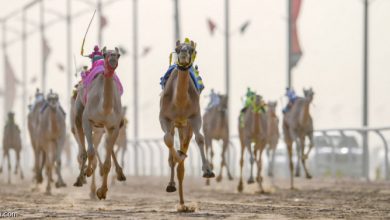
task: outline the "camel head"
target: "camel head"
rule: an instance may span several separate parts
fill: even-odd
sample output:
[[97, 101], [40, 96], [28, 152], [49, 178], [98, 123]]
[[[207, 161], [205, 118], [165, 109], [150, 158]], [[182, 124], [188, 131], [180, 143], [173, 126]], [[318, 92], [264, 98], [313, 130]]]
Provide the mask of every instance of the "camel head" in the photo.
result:
[[276, 116], [276, 112], [277, 102], [275, 101], [270, 101], [267, 103], [268, 111], [272, 116]]
[[196, 43], [195, 45], [194, 41], [190, 41], [187, 39], [184, 41], [186, 42], [180, 43], [179, 39], [176, 43], [176, 46], [175, 51], [177, 55], [177, 63], [179, 67], [186, 68], [186, 69], [190, 68], [195, 59], [196, 55]]
[[314, 96], [314, 92], [312, 88], [308, 88], [310, 89], [303, 89], [303, 92], [305, 97], [309, 102], [310, 104], [312, 101]]
[[52, 110], [56, 110], [59, 102], [59, 98], [58, 94], [52, 92], [54, 91], [50, 90], [49, 94], [47, 96], [47, 101], [48, 105]]
[[35, 95], [35, 101], [36, 103], [40, 102], [44, 100], [44, 95], [37, 87]]
[[102, 51], [103, 53], [104, 60], [105, 66], [109, 71], [110, 75], [112, 72], [112, 76], [114, 74], [114, 70], [117, 68], [120, 56], [119, 50], [116, 46], [115, 49], [116, 50], [107, 50], [105, 46]]
[[260, 113], [263, 105], [263, 99], [261, 95], [255, 95], [253, 102], [252, 109], [254, 113]]
[[220, 103], [219, 107], [221, 111], [227, 110], [228, 106], [228, 99], [227, 95], [223, 95], [219, 94]]
[[14, 112], [9, 112], [8, 115], [8, 122], [9, 122], [13, 123], [14, 121]]

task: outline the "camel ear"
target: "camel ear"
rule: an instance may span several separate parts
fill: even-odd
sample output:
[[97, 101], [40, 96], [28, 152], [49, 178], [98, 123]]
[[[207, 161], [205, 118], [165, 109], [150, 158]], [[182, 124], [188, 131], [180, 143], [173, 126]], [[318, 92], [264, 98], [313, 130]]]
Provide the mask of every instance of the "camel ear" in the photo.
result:
[[106, 49], [106, 45], [102, 50], [102, 51], [104, 58], [106, 57], [106, 53], [107, 53]]
[[180, 44], [180, 40], [177, 40], [176, 42], [176, 46], [179, 46]]
[[118, 48], [116, 46], [115, 48], [116, 54], [118, 55], [118, 59], [120, 57], [120, 53]]

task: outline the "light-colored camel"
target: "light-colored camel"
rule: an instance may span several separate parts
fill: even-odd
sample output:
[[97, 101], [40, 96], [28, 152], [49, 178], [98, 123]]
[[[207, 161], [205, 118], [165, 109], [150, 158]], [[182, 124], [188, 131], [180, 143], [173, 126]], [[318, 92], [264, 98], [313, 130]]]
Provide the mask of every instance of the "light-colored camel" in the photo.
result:
[[[204, 138], [200, 131], [202, 124], [199, 101], [200, 94], [191, 80], [190, 76], [189, 69], [193, 62], [196, 54], [194, 42], [188, 43], [181, 43], [177, 40], [176, 47], [176, 52], [178, 55], [178, 62], [179, 66], [172, 72], [162, 92], [160, 102], [160, 111], [159, 118], [161, 127], [164, 133], [164, 141], [169, 150], [169, 163], [171, 170], [171, 174], [170, 181], [166, 189], [167, 193], [176, 191], [174, 176], [175, 175], [174, 168], [178, 162], [177, 172], [177, 176], [179, 184], [179, 191], [180, 203], [178, 209], [180, 211], [189, 211], [188, 207], [184, 205], [183, 186], [184, 174], [185, 170], [184, 165], [184, 161], [193, 134], [195, 135], [195, 139], [200, 150], [202, 162], [203, 177], [210, 178], [215, 176], [205, 156], [204, 143]], [[178, 128], [180, 143], [180, 150], [176, 151], [174, 147], [174, 138], [175, 128]]]
[[5, 126], [4, 130], [3, 143], [3, 158], [2, 163], [0, 169], [0, 174], [3, 170], [3, 167], [6, 157], [8, 161], [8, 182], [10, 185], [11, 181], [11, 160], [9, 152], [12, 148], [15, 152], [16, 157], [15, 174], [18, 174], [19, 171], [21, 179], [23, 179], [23, 174], [22, 170], [20, 166], [20, 154], [22, 147], [20, 134], [20, 130], [14, 119], [14, 113], [10, 112], [9, 114], [8, 112], [8, 119]]
[[[256, 96], [253, 102], [253, 105], [248, 107], [243, 114], [239, 116], [239, 135], [241, 146], [240, 169], [240, 178], [238, 187], [238, 191], [241, 192], [243, 191], [243, 183], [242, 179], [243, 177], [242, 173], [244, 160], [244, 154], [246, 147], [250, 155], [250, 161], [251, 167], [250, 172], [250, 176], [247, 182], [249, 184], [254, 183], [253, 172], [253, 165], [256, 161], [257, 165], [257, 181], [259, 185], [260, 192], [264, 192], [262, 184], [262, 178], [261, 174], [262, 168], [262, 153], [265, 147], [267, 141], [266, 136], [267, 134], [266, 117], [265, 113], [262, 112], [261, 107], [263, 102], [261, 96], [257, 95]], [[253, 151], [252, 148], [252, 143], [253, 145]]]
[[[33, 105], [31, 105], [30, 110], [28, 114], [28, 129], [30, 137], [31, 144], [33, 149], [35, 163], [34, 161], [34, 173], [36, 174], [38, 170], [37, 164], [43, 159], [41, 157], [40, 159], [40, 154], [38, 154], [38, 147], [37, 141], [38, 133], [38, 128], [40, 112], [41, 109], [46, 102], [44, 96], [45, 95], [38, 90], [40, 89], [37, 89], [35, 95], [35, 99]], [[42, 176], [35, 176], [34, 179], [40, 184], [43, 180]]]
[[[306, 161], [313, 145], [313, 122], [312, 118], [310, 114], [310, 105], [313, 99], [314, 93], [312, 89], [304, 90], [305, 97], [303, 98], [300, 97], [295, 100], [290, 110], [284, 116], [283, 123], [283, 127], [284, 137], [287, 147], [289, 160], [290, 176], [290, 184], [291, 188], [294, 188], [293, 181], [293, 171], [292, 150], [292, 146], [294, 142], [296, 143], [297, 155], [298, 159], [296, 169], [296, 176], [300, 176], [300, 168], [299, 163], [302, 162], [306, 176], [309, 180], [312, 177], [308, 170], [306, 166]], [[305, 137], [308, 136], [310, 142], [309, 149], [307, 153], [305, 153]]]
[[59, 98], [57, 94], [50, 91], [46, 98], [47, 102], [44, 107], [40, 110], [38, 126], [37, 127], [37, 143], [38, 159], [40, 154], [42, 155], [42, 160], [35, 160], [39, 163], [35, 165], [38, 167], [36, 176], [41, 178], [44, 165], [47, 177], [46, 195], [51, 193], [52, 171], [54, 165], [58, 179], [55, 185], [57, 188], [66, 186], [61, 174], [61, 157], [64, 146], [65, 139], [66, 135], [66, 125], [65, 120], [66, 116], [59, 103]]
[[[83, 104], [84, 90], [83, 86], [79, 84], [75, 105], [75, 125], [79, 143], [79, 156], [81, 163], [80, 173], [74, 185], [78, 187], [83, 185], [84, 175], [91, 176], [96, 168], [96, 152], [93, 141], [93, 127], [105, 128], [107, 133], [106, 144], [106, 155], [103, 167], [103, 179], [102, 186], [96, 192], [98, 199], [105, 199], [108, 189], [107, 180], [111, 167], [111, 157], [113, 157], [114, 162], [118, 168], [117, 170], [118, 180], [123, 181], [126, 179], [117, 161], [113, 152], [113, 147], [118, 136], [122, 117], [122, 113], [121, 98], [113, 77], [117, 68], [120, 55], [118, 49], [112, 50], [107, 50], [103, 47], [104, 63], [104, 70], [102, 74], [98, 74], [89, 87], [87, 98], [85, 105]], [[85, 149], [85, 139], [87, 140], [88, 146], [88, 150]], [[87, 156], [88, 158], [88, 167], [86, 167]]]
[[267, 111], [266, 115], [267, 121], [267, 152], [266, 150], [269, 163], [268, 170], [268, 176], [273, 177], [275, 154], [276, 148], [280, 137], [279, 128], [279, 119], [276, 113], [277, 101], [273, 102], [269, 101], [267, 104]]
[[[203, 118], [203, 132], [205, 137], [206, 155], [210, 157], [206, 159], [210, 162], [210, 164], [213, 169], [213, 158], [214, 154], [212, 144], [212, 139], [218, 140], [222, 140], [222, 146], [221, 161], [220, 172], [216, 179], [219, 183], [222, 179], [223, 167], [226, 167], [227, 173], [229, 180], [234, 180], [229, 170], [228, 164], [226, 162], [226, 155], [229, 144], [229, 130], [227, 110], [228, 97], [225, 95], [218, 95], [220, 100], [219, 104], [209, 109], [204, 113]], [[209, 179], [207, 179], [205, 184], [209, 185]]]

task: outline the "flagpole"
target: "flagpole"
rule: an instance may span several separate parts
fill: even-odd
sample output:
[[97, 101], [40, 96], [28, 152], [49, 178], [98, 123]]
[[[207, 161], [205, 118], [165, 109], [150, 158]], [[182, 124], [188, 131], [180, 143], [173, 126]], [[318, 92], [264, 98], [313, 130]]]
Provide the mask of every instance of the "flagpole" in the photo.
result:
[[230, 101], [228, 101], [232, 98], [230, 95], [230, 24], [229, 17], [230, 19], [229, 10], [229, 0], [225, 0], [225, 91], [228, 98], [227, 111], [228, 124], [229, 126], [230, 118], [230, 113], [229, 115], [230, 109]]
[[138, 0], [133, 0], [133, 66], [134, 70], [133, 91], [133, 97], [134, 117], [133, 121], [134, 129], [134, 164], [135, 176], [139, 176], [138, 167], [138, 128], [138, 96], [139, 98], [138, 91], [138, 19]]
[[98, 43], [99, 47], [102, 47], [102, 5], [101, 0], [98, 0], [97, 3], [97, 11], [99, 23], [98, 32]]
[[287, 88], [291, 88], [292, 84], [291, 66], [292, 60], [292, 55], [291, 57], [292, 49], [292, 7], [292, 1], [294, 0], [286, 0], [288, 1], [287, 6], [288, 13], [287, 38], [287, 61]]
[[[6, 20], [3, 20], [2, 28], [3, 33], [2, 40], [3, 58], [4, 62], [4, 71], [5, 69], [6, 62], [5, 64], [6, 58], [6, 39]], [[3, 114], [3, 124], [5, 124], [4, 121], [6, 117], [7, 111], [7, 106], [5, 102], [6, 98], [6, 93], [4, 90], [3, 97], [3, 107], [4, 105]], [[5, 88], [5, 83], [7, 82], [6, 75], [7, 74], [5, 70], [4, 73], [4, 79], [3, 88]]]
[[42, 53], [42, 74], [41, 85], [43, 94], [45, 94], [46, 90], [46, 67], [47, 55], [49, 55], [45, 53], [46, 48], [44, 48], [48, 45], [45, 45], [45, 41], [44, 30], [45, 30], [44, 23], [44, 5], [43, 1], [44, 0], [40, 1], [40, 27], [41, 37], [41, 41], [42, 49], [41, 47]]
[[[23, 9], [22, 12], [22, 64], [22, 73], [23, 81], [22, 79], [23, 93], [23, 98], [22, 115], [23, 113], [22, 120], [22, 138], [22, 146], [25, 147], [27, 146], [27, 128], [26, 124], [27, 114], [26, 110], [27, 108], [27, 57], [26, 26], [26, 9]], [[21, 159], [24, 161], [24, 167], [26, 167], [26, 164], [28, 160], [26, 160], [27, 157], [28, 159], [28, 154], [26, 150], [25, 149], [23, 154], [25, 159]]]
[[175, 33], [174, 45], [176, 45], [176, 41], [181, 39], [180, 28], [180, 22], [179, 5], [179, 0], [173, 0], [174, 2], [174, 20], [175, 24], [174, 35]]
[[67, 90], [66, 88], [67, 94], [67, 98], [66, 103], [68, 103], [70, 108], [70, 100], [72, 88], [72, 54], [72, 34], [71, 30], [72, 32], [71, 14], [71, 0], [67, 0], [66, 4], [67, 12], [66, 18], [67, 26]]
[[[368, 58], [369, 48], [368, 41], [369, 35], [368, 37], [369, 27], [369, 4], [368, 0], [364, 0], [364, 25], [363, 36], [364, 40], [363, 51], [363, 111], [363, 115], [362, 119], [363, 123], [363, 127], [367, 127], [368, 125], [368, 113], [369, 109], [368, 80], [369, 80], [368, 75]], [[363, 173], [366, 179], [369, 180], [369, 161], [368, 138], [368, 133], [364, 131], [363, 136]]]

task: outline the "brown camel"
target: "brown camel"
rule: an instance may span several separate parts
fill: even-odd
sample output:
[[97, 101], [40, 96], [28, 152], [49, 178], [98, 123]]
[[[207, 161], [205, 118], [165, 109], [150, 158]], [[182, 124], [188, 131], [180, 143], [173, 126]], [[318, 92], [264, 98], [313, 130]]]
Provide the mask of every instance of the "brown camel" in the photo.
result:
[[[308, 179], [312, 178], [306, 166], [306, 161], [313, 145], [313, 122], [312, 118], [310, 114], [310, 105], [313, 99], [314, 93], [312, 89], [304, 90], [305, 97], [303, 98], [300, 97], [295, 100], [289, 112], [285, 113], [283, 121], [283, 127], [284, 137], [287, 147], [289, 160], [290, 176], [290, 184], [291, 188], [294, 188], [293, 183], [293, 171], [292, 150], [292, 146], [295, 141], [296, 145], [298, 159], [296, 169], [296, 176], [300, 176], [300, 168], [299, 163], [302, 162], [306, 176]], [[308, 152], [305, 155], [305, 137], [308, 136], [310, 143]]]
[[[79, 156], [81, 163], [80, 173], [74, 185], [80, 188], [83, 184], [84, 175], [91, 176], [96, 168], [96, 152], [93, 141], [93, 131], [94, 127], [101, 128], [105, 128], [107, 136], [106, 141], [106, 157], [103, 166], [103, 179], [102, 186], [96, 192], [98, 199], [105, 199], [108, 190], [107, 181], [111, 166], [111, 157], [113, 157], [114, 162], [117, 167], [118, 180], [122, 181], [126, 180], [121, 167], [119, 165], [113, 152], [113, 147], [118, 136], [120, 127], [122, 120], [122, 114], [121, 97], [114, 79], [115, 70], [117, 67], [120, 56], [118, 48], [114, 50], [108, 50], [104, 47], [102, 51], [104, 58], [104, 71], [96, 76], [88, 88], [88, 93], [85, 105], [83, 104], [84, 92], [83, 86], [79, 84], [75, 105], [75, 131], [78, 135], [79, 149]], [[88, 146], [88, 150], [85, 149], [85, 137], [87, 140]], [[86, 167], [87, 156], [88, 158], [88, 166]]]
[[15, 170], [15, 174], [18, 174], [19, 171], [21, 179], [23, 179], [23, 174], [22, 170], [20, 166], [20, 152], [22, 148], [20, 133], [20, 130], [14, 119], [14, 113], [10, 112], [8, 114], [8, 119], [5, 126], [4, 130], [3, 143], [3, 158], [2, 163], [0, 169], [0, 173], [2, 172], [3, 168], [3, 162], [4, 164], [6, 157], [8, 161], [8, 182], [10, 185], [11, 181], [11, 160], [9, 152], [11, 148], [12, 149], [15, 150], [16, 160]]
[[[257, 181], [260, 188], [260, 192], [264, 192], [262, 184], [262, 178], [261, 174], [262, 168], [262, 153], [265, 148], [266, 142], [267, 141], [266, 136], [267, 135], [266, 128], [266, 115], [262, 112], [261, 107], [263, 102], [261, 96], [256, 95], [252, 105], [246, 109], [246, 111], [239, 116], [239, 135], [241, 146], [240, 169], [240, 178], [238, 187], [238, 191], [241, 192], [243, 191], [243, 183], [242, 179], [243, 177], [242, 173], [244, 158], [244, 152], [246, 147], [250, 155], [250, 162], [251, 166], [250, 173], [250, 177], [247, 182], [250, 184], [254, 183], [253, 172], [253, 165], [256, 161], [258, 170], [257, 173]], [[252, 151], [252, 143], [254, 146]], [[259, 152], [259, 156], [257, 155]]]
[[[184, 171], [185, 173], [184, 161], [193, 133], [200, 151], [202, 162], [203, 177], [207, 178], [211, 178], [215, 176], [205, 156], [204, 143], [204, 137], [200, 132], [202, 121], [200, 110], [199, 100], [200, 94], [191, 80], [189, 70], [195, 58], [195, 44], [192, 40], [190, 43], [177, 41], [176, 46], [177, 59], [178, 65], [171, 74], [162, 92], [160, 102], [160, 111], [159, 118], [161, 127], [164, 133], [164, 140], [166, 145], [169, 149], [169, 163], [171, 170], [171, 174], [170, 181], [166, 189], [167, 193], [176, 191], [174, 179], [174, 168], [178, 162], [177, 172], [177, 176], [179, 184], [179, 190], [180, 204], [177, 211], [190, 211], [188, 207], [184, 205], [183, 189]], [[180, 150], [176, 151], [174, 147], [174, 138], [175, 128], [178, 129], [180, 144]]]
[[279, 126], [279, 119], [276, 114], [277, 101], [273, 102], [271, 102], [271, 101], [267, 103], [267, 111], [266, 115], [267, 121], [267, 151], [266, 151], [269, 163], [268, 170], [268, 176], [273, 177], [274, 164], [275, 154], [276, 149], [280, 136], [279, 129], [278, 124]]
[[[213, 158], [214, 154], [212, 146], [212, 139], [218, 140], [222, 140], [223, 144], [222, 147], [220, 172], [216, 179], [217, 182], [220, 182], [222, 179], [222, 175], [223, 167], [226, 167], [227, 173], [229, 180], [233, 180], [232, 176], [227, 165], [225, 156], [229, 145], [229, 133], [227, 109], [228, 98], [226, 95], [222, 95], [218, 94], [220, 100], [219, 104], [209, 109], [204, 113], [203, 118], [203, 132], [205, 137], [206, 155], [211, 155], [208, 159], [212, 168], [213, 168]], [[207, 179], [205, 184], [209, 185], [209, 179]]]
[[37, 128], [37, 147], [38, 155], [42, 154], [42, 160], [36, 160], [38, 169], [37, 178], [42, 176], [43, 165], [45, 169], [47, 177], [47, 181], [46, 194], [51, 194], [52, 170], [55, 165], [56, 172], [58, 179], [55, 185], [57, 188], [66, 186], [61, 174], [61, 157], [64, 146], [65, 139], [66, 133], [65, 113], [59, 103], [59, 98], [57, 94], [51, 91], [47, 96], [47, 102], [40, 111], [39, 122]]
[[[38, 133], [37, 135], [38, 129], [40, 111], [43, 106], [46, 102], [44, 96], [44, 94], [37, 89], [35, 95], [35, 99], [33, 105], [29, 108], [30, 110], [28, 114], [28, 129], [30, 137], [31, 143], [33, 149], [35, 162], [34, 163], [34, 173], [36, 174], [38, 170], [37, 164], [38, 164], [41, 159], [39, 154], [38, 153], [38, 146], [37, 141]], [[43, 182], [42, 176], [35, 176], [36, 181], [39, 183]]]

